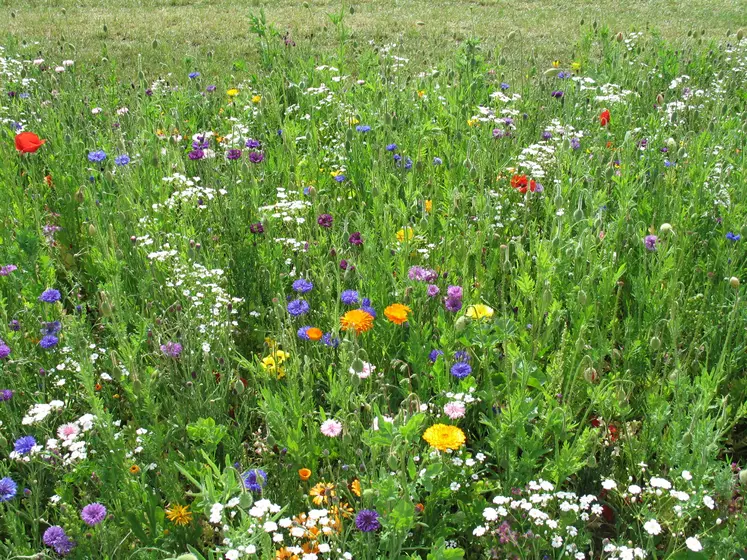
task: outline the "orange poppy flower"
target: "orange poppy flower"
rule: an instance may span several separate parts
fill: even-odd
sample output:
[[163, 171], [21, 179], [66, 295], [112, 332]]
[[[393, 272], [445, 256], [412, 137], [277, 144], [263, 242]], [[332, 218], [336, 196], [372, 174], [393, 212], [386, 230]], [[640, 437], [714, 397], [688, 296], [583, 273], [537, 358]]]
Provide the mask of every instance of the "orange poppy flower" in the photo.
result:
[[299, 476], [302, 481], [308, 481], [312, 474], [312, 472], [310, 469], [306, 468], [302, 468], [298, 470], [298, 472]]
[[412, 312], [411, 308], [405, 305], [399, 303], [395, 303], [385, 308], [384, 313], [387, 318], [392, 322], [398, 325], [405, 323], [408, 319], [408, 314]]
[[306, 330], [306, 334], [311, 341], [317, 341], [321, 339], [323, 335], [323, 333], [321, 329], [314, 327], [312, 327]]
[[371, 329], [373, 325], [373, 316], [365, 311], [359, 309], [357, 310], [352, 310], [347, 312], [341, 317], [340, 322], [343, 329], [348, 330], [355, 330], [356, 334], [360, 334]]
[[15, 136], [15, 146], [18, 151], [22, 153], [34, 153], [47, 141], [39, 138], [35, 133], [29, 132], [22, 132]]

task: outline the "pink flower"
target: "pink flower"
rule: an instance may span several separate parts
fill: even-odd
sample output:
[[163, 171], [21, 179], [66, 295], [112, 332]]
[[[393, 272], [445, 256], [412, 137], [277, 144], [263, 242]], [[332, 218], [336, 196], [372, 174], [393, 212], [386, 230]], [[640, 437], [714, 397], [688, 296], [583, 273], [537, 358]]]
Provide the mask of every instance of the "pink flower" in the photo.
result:
[[58, 437], [66, 441], [73, 440], [80, 433], [80, 429], [77, 425], [72, 423], [68, 423], [60, 426], [57, 431]]
[[464, 417], [466, 410], [465, 404], [460, 401], [454, 401], [447, 403], [444, 407], [444, 411], [447, 416], [451, 419], [456, 419]]
[[341, 434], [342, 428], [342, 424], [338, 421], [333, 419], [329, 419], [322, 423], [321, 428], [321, 433], [328, 437], [336, 437]]

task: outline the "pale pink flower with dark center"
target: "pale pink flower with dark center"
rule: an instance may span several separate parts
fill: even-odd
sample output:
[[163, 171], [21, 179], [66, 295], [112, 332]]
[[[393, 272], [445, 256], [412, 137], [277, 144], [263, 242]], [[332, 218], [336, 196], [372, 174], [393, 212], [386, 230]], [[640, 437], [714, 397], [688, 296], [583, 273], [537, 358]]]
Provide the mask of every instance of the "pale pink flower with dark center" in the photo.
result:
[[75, 424], [69, 423], [60, 426], [57, 431], [58, 437], [66, 441], [74, 440], [80, 432], [80, 428]]
[[466, 408], [464, 403], [460, 401], [453, 401], [448, 403], [444, 407], [444, 411], [447, 416], [451, 419], [456, 419], [461, 418], [465, 416]]
[[328, 437], [337, 437], [342, 431], [342, 425], [338, 420], [330, 419], [323, 422], [320, 429], [322, 434]]

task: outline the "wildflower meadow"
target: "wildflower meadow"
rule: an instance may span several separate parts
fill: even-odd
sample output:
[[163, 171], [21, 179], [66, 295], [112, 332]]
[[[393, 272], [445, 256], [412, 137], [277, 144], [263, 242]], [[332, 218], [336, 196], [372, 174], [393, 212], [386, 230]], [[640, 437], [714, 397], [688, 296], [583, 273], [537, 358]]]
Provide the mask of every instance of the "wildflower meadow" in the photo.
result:
[[[672, 43], [652, 30], [627, 32], [590, 22], [569, 29], [573, 57], [525, 57], [522, 34], [513, 32], [489, 49], [476, 36], [447, 47], [450, 56], [412, 61], [400, 43], [353, 40], [343, 10], [328, 17], [337, 42], [326, 52], [272, 24], [263, 13], [253, 14], [250, 35], [256, 60], [232, 68], [194, 57], [175, 67], [142, 67], [137, 60], [78, 61], [71, 50], [0, 38], [0, 556], [7, 558], [238, 560], [415, 559], [734, 560], [747, 557], [747, 308], [744, 301], [747, 278], [747, 36], [741, 31]], [[119, 78], [123, 63], [132, 69], [132, 80]]]

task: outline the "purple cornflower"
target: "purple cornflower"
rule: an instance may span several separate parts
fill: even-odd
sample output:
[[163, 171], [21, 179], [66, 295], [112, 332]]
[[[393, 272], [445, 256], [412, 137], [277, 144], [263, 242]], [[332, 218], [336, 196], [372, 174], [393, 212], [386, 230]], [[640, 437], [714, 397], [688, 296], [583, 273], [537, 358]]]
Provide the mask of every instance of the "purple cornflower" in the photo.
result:
[[505, 135], [505, 131], [501, 129], [497, 128], [494, 128], [492, 132], [493, 138], [498, 139], [503, 138]]
[[644, 239], [644, 243], [646, 248], [650, 251], [655, 251], [657, 248], [658, 237], [655, 235], [647, 235]]
[[317, 223], [322, 227], [327, 228], [331, 228], [334, 220], [332, 215], [328, 214], [320, 214], [317, 219]]
[[435, 363], [439, 356], [443, 356], [444, 354], [443, 350], [438, 349], [435, 349], [431, 350], [428, 357], [431, 362]]
[[160, 346], [160, 350], [165, 356], [173, 358], [178, 358], [182, 352], [183, 348], [181, 344], [177, 342], [170, 341]]
[[453, 298], [446, 298], [444, 303], [447, 310], [451, 312], [458, 312], [462, 307], [462, 303], [461, 299]]
[[668, 168], [672, 166], [673, 165], [671, 161], [667, 160], [664, 160], [664, 166]]
[[17, 489], [17, 485], [13, 479], [9, 477], [5, 477], [0, 480], [0, 503], [10, 501], [16, 495]]
[[88, 157], [88, 161], [93, 162], [100, 163], [106, 159], [106, 153], [102, 150], [93, 151], [89, 152]]
[[336, 349], [339, 345], [339, 339], [332, 336], [332, 333], [327, 332], [323, 335], [321, 340], [324, 345]]
[[214, 92], [217, 88], [217, 86], [213, 85], [209, 85], [206, 87], [206, 91], [209, 92]]
[[452, 285], [447, 287], [447, 298], [462, 299], [463, 295], [463, 289], [459, 286], [454, 286]]
[[4, 341], [0, 340], [0, 360], [7, 358], [11, 353], [11, 349], [10, 348]]
[[576, 137], [572, 137], [570, 141], [570, 145], [573, 150], [578, 150], [581, 146], [580, 140]]
[[334, 176], [334, 180], [339, 183], [344, 182], [346, 178], [347, 177], [343, 174], [339, 173]]
[[564, 92], [560, 90], [555, 90], [557, 91], [553, 91], [551, 94], [552, 97], [558, 99], [562, 98], [564, 96]]
[[359, 300], [359, 295], [357, 291], [353, 290], [344, 290], [341, 295], [341, 302], [346, 305], [353, 305], [358, 304]]
[[203, 150], [198, 148], [199, 149], [193, 149], [193, 150], [189, 152], [188, 156], [190, 160], [200, 160], [204, 158], [205, 154]]
[[410, 157], [408, 156], [409, 157], [405, 157], [405, 160], [404, 169], [408, 170], [412, 168], [413, 163]]
[[17, 266], [13, 264], [9, 264], [1, 267], [0, 268], [0, 276], [7, 276], [12, 272], [16, 270], [17, 270]]
[[293, 282], [292, 286], [293, 290], [299, 293], [303, 294], [308, 292], [313, 289], [313, 283], [307, 279], [299, 278]]
[[436, 272], [430, 269], [426, 269], [416, 265], [411, 267], [408, 272], [409, 279], [417, 281], [426, 282], [432, 282], [436, 280], [438, 276]]
[[240, 158], [242, 154], [241, 150], [239, 149], [229, 149], [226, 154], [226, 158], [229, 160], [236, 160]]
[[370, 131], [371, 129], [372, 128], [368, 125], [359, 125], [357, 126], [356, 127], [356, 131], [359, 132], [365, 133]]
[[188, 74], [188, 77], [191, 79], [195, 79], [200, 76], [200, 73], [195, 71]]
[[261, 163], [264, 159], [264, 154], [261, 152], [255, 151], [253, 151], [249, 153], [249, 158], [250, 162], [256, 164]]
[[242, 477], [245, 488], [253, 492], [261, 492], [266, 483], [267, 473], [261, 469], [254, 469], [246, 472], [242, 475]]
[[6, 402], [12, 399], [14, 393], [12, 390], [8, 389], [2, 389], [4, 390], [0, 390], [0, 402]]
[[41, 333], [47, 335], [52, 335], [56, 334], [60, 332], [62, 327], [60, 321], [54, 321], [48, 322], [43, 324], [43, 328], [41, 329]]
[[81, 519], [88, 525], [92, 527], [101, 523], [106, 518], [107, 510], [105, 506], [97, 502], [95, 502], [85, 506], [81, 511]]
[[455, 352], [454, 357], [455, 361], [468, 362], [472, 359], [466, 350], [460, 350]]
[[360, 232], [355, 232], [349, 236], [349, 243], [356, 246], [359, 246], [363, 244], [363, 240]]
[[129, 164], [131, 160], [129, 156], [125, 154], [124, 154], [117, 156], [114, 161], [116, 165], [120, 167], [125, 166]]
[[392, 152], [396, 151], [398, 146], [394, 143], [386, 145], [386, 149], [387, 151]]
[[436, 165], [441, 165], [443, 164], [443, 160], [442, 159], [438, 157], [434, 157], [433, 160], [433, 164]]
[[541, 136], [543, 140], [547, 141], [548, 140], [552, 138], [552, 133], [548, 131], [544, 131]]
[[39, 296], [38, 300], [42, 302], [49, 303], [54, 303], [61, 300], [61, 295], [59, 291], [55, 289], [47, 289]]
[[253, 234], [260, 234], [264, 232], [264, 228], [263, 225], [259, 222], [255, 223], [250, 225], [250, 232]]
[[290, 315], [297, 317], [305, 314], [309, 312], [310, 308], [309, 303], [305, 300], [300, 298], [290, 301], [287, 305], [287, 310]]
[[509, 83], [503, 82], [500, 84], [500, 88], [505, 91], [506, 89], [507, 91], [510, 87]]
[[310, 340], [310, 339], [307, 332], [312, 327], [308, 325], [300, 327], [297, 331], [297, 334], [298, 338], [299, 338], [306, 341]]
[[261, 142], [255, 139], [254, 139], [249, 138], [246, 142], [246, 147], [253, 150], [258, 149], [261, 147]]
[[440, 292], [440, 290], [438, 286], [434, 284], [429, 284], [427, 287], [426, 292], [428, 296], [432, 298], [437, 296]]
[[372, 306], [372, 304], [370, 298], [363, 298], [360, 309], [370, 314], [373, 318], [377, 318], [377, 314], [375, 310]]
[[741, 239], [741, 235], [737, 234], [735, 234], [732, 232], [728, 232], [726, 235], [726, 239], [731, 240], [729, 241], [735, 242], [739, 241]]
[[46, 350], [50, 349], [54, 347], [58, 344], [59, 340], [57, 336], [49, 334], [42, 337], [39, 343], [39, 346]]
[[74, 546], [74, 544], [69, 538], [62, 527], [54, 525], [48, 528], [43, 535], [43, 541], [45, 545], [51, 547], [59, 554], [63, 556], [68, 554]]
[[348, 270], [348, 269], [352, 271], [355, 270], [355, 266], [344, 259], [343, 258], [340, 262], [339, 267], [340, 265], [341, 270]]
[[379, 514], [374, 510], [364, 509], [359, 511], [355, 519], [355, 524], [358, 529], [363, 532], [374, 532], [381, 528], [381, 524], [379, 521]]
[[637, 144], [639, 148], [644, 149], [647, 147], [648, 141], [646, 138], [642, 138]]
[[450, 370], [451, 375], [459, 379], [462, 379], [468, 376], [472, 371], [471, 366], [466, 362], [458, 362], [453, 364]]
[[14, 451], [20, 455], [24, 455], [30, 453], [33, 448], [37, 443], [33, 436], [24, 436], [17, 439], [14, 444]]
[[568, 72], [562, 71], [558, 73], [557, 77], [560, 79], [565, 79], [570, 77], [572, 75]]
[[20, 330], [20, 324], [18, 320], [14, 319], [9, 322], [8, 328], [12, 331], [16, 332]]

